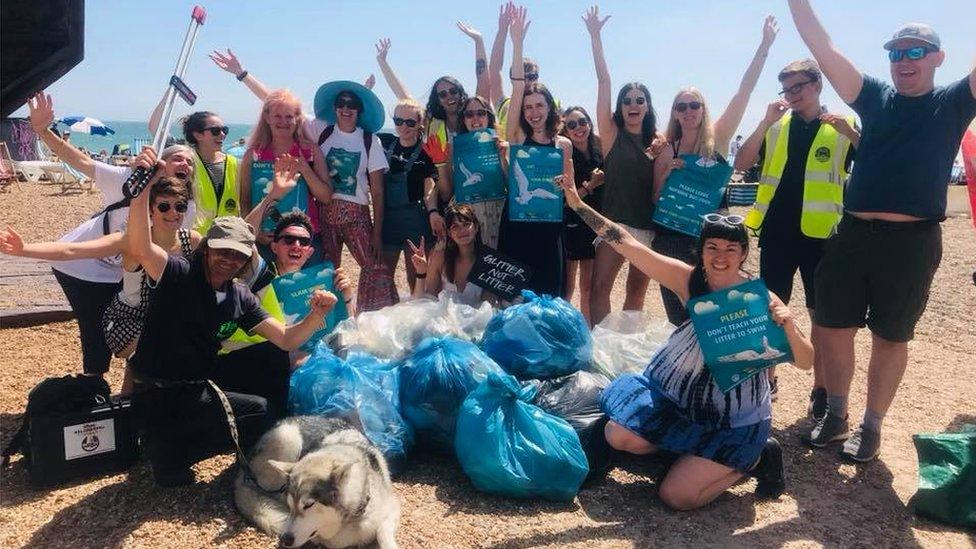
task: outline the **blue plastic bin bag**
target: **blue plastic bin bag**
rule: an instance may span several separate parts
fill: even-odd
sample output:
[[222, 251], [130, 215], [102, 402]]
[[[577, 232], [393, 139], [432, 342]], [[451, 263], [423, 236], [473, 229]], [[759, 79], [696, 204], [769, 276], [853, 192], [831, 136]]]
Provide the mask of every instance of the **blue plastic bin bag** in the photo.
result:
[[453, 446], [455, 427], [458, 411], [466, 396], [480, 384], [489, 372], [502, 372], [498, 365], [472, 343], [451, 337], [439, 338], [428, 338], [421, 342], [410, 356], [401, 362], [399, 369], [400, 381], [400, 400], [402, 414], [415, 430], [418, 436], [436, 448], [448, 450]]
[[587, 369], [592, 359], [592, 339], [586, 321], [580, 312], [563, 299], [537, 295], [525, 289], [522, 294], [525, 301], [497, 313], [488, 324], [482, 342], [482, 347], [504, 370], [520, 379], [545, 379], [564, 376], [583, 369]]
[[457, 423], [455, 450], [462, 468], [478, 489], [489, 493], [519, 498], [543, 498], [559, 501], [573, 500], [588, 473], [587, 459], [576, 433], [565, 420], [545, 412], [531, 403], [537, 390], [534, 385], [521, 386], [514, 376], [492, 373], [463, 403]]
[[396, 364], [381, 360], [364, 353], [352, 352], [345, 361], [334, 355], [326, 345], [320, 344], [306, 362], [291, 375], [288, 405], [290, 413], [294, 415], [314, 414], [344, 417], [363, 429], [364, 433], [383, 453], [395, 470], [412, 443], [413, 437], [410, 427], [399, 412], [398, 378]]

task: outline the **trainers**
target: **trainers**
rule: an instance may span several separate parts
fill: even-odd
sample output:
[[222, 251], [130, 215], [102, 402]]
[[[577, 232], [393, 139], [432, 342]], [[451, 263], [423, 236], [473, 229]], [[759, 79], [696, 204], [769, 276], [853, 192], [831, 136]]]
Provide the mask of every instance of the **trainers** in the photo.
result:
[[808, 408], [808, 413], [814, 420], [819, 421], [827, 414], [827, 392], [825, 388], [821, 387], [816, 387], [811, 391], [810, 398], [810, 402]]
[[841, 418], [833, 415], [828, 412], [819, 420], [809, 433], [803, 436], [803, 441], [812, 446], [817, 448], [821, 448], [833, 442], [844, 440], [849, 437], [849, 429], [847, 417]]
[[880, 433], [867, 428], [863, 425], [859, 426], [845, 443], [840, 453], [843, 458], [857, 462], [864, 463], [869, 462], [877, 458], [880, 452]]
[[785, 490], [785, 483], [782, 448], [775, 438], [769, 437], [764, 447], [758, 463], [749, 474], [758, 480], [755, 492], [756, 496], [761, 499], [775, 499], [780, 497]]
[[769, 380], [770, 390], [770, 402], [776, 402], [778, 397], [778, 377], [774, 377]]

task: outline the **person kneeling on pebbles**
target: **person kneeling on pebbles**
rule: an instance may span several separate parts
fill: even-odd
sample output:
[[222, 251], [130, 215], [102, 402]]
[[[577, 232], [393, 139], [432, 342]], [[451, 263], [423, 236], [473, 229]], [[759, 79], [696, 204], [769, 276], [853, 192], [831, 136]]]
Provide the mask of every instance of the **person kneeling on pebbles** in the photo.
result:
[[[192, 464], [231, 447], [232, 442], [225, 415], [204, 382], [213, 373], [220, 343], [218, 334], [231, 332], [226, 325], [232, 323], [251, 333], [259, 334], [286, 351], [296, 349], [324, 324], [324, 318], [337, 302], [336, 295], [317, 289], [310, 298], [311, 312], [299, 323], [287, 326], [268, 316], [247, 286], [235, 280], [245, 275], [255, 253], [255, 235], [244, 219], [229, 216], [216, 218], [191, 259], [171, 255], [151, 241], [149, 222], [149, 192], [143, 192], [131, 202], [128, 223], [129, 251], [141, 264], [150, 280], [151, 289], [145, 324], [136, 350], [130, 361], [134, 379], [133, 407], [139, 419], [144, 454], [151, 463], [155, 481], [162, 486], [177, 486], [193, 483]], [[270, 426], [266, 400], [259, 396], [227, 392], [227, 397], [239, 430], [241, 446], [246, 448]], [[135, 164], [148, 169], [157, 164], [155, 153], [148, 149]]]

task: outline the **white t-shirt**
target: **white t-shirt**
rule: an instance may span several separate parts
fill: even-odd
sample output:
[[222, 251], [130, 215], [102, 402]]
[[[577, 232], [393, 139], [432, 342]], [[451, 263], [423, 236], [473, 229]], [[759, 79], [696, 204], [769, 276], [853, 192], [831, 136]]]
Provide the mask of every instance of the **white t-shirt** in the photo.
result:
[[[369, 204], [369, 186], [368, 173], [387, 170], [389, 166], [380, 141], [377, 135], [373, 134], [368, 159], [363, 140], [363, 130], [358, 127], [351, 133], [342, 132], [337, 125], [327, 140], [320, 146], [328, 166], [335, 198], [364, 205]], [[310, 140], [316, 143], [328, 124], [324, 120], [312, 119], [305, 122], [305, 131]]]
[[[104, 283], [114, 283], [122, 280], [121, 255], [111, 257], [51, 262], [52, 267], [58, 271], [75, 278], [91, 282]], [[97, 239], [105, 235], [103, 224], [103, 216], [108, 215], [108, 234], [125, 230], [129, 211], [129, 207], [122, 207], [102, 215], [98, 215], [84, 222], [58, 240], [62, 242], [81, 242]], [[94, 165], [95, 175], [94, 184], [102, 193], [103, 200], [102, 209], [123, 199], [122, 187], [131, 172], [131, 168], [109, 165], [95, 160]], [[191, 200], [185, 219], [184, 226], [189, 229], [194, 218], [195, 207]]]

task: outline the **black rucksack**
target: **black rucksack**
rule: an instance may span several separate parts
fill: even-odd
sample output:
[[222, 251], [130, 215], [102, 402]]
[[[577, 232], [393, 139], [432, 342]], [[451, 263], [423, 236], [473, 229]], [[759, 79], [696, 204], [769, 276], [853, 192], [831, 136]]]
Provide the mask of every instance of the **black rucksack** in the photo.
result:
[[110, 402], [110, 389], [106, 380], [101, 376], [68, 375], [62, 377], [45, 379], [33, 388], [29, 393], [25, 412], [20, 426], [17, 432], [2, 452], [2, 466], [7, 466], [12, 455], [21, 452], [29, 463], [31, 459], [30, 450], [30, 427], [31, 419], [40, 416], [65, 414], [89, 409]]

